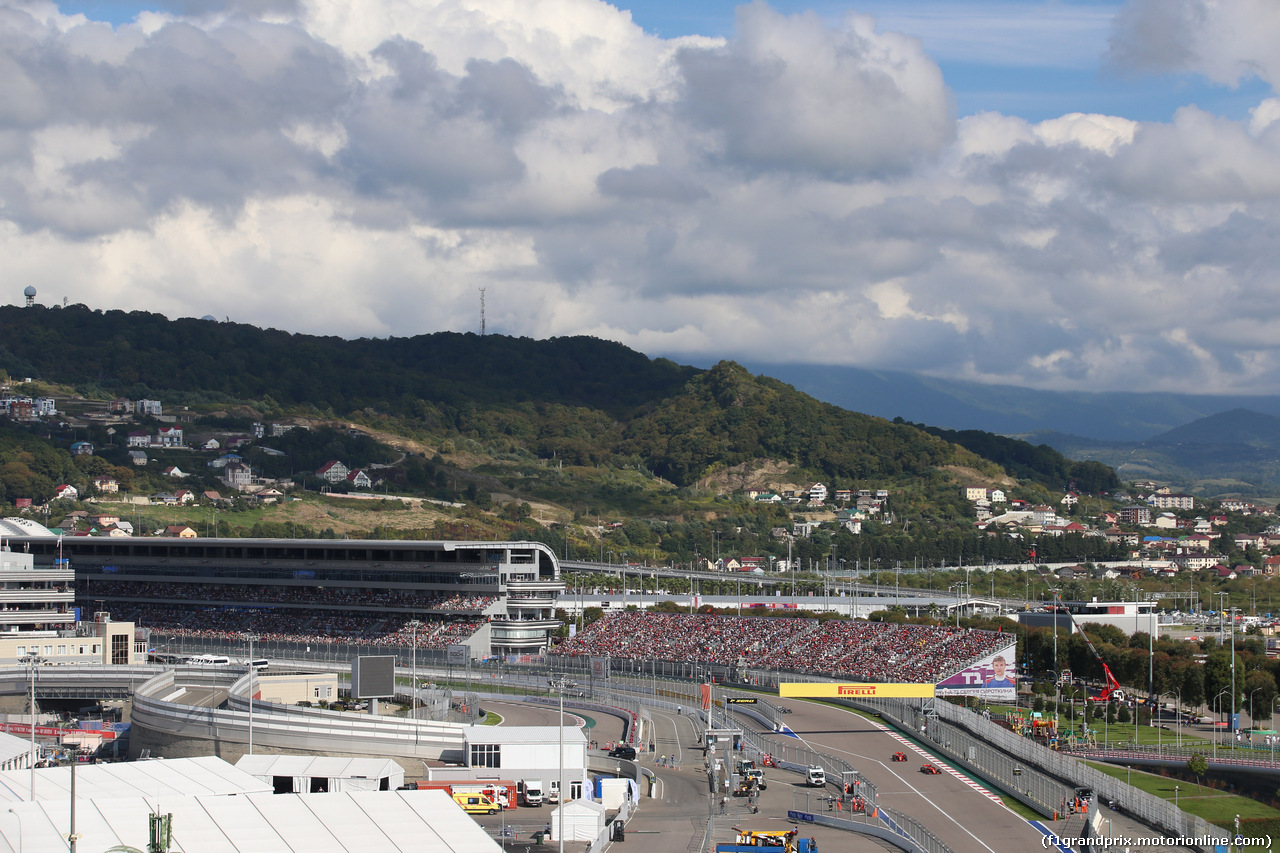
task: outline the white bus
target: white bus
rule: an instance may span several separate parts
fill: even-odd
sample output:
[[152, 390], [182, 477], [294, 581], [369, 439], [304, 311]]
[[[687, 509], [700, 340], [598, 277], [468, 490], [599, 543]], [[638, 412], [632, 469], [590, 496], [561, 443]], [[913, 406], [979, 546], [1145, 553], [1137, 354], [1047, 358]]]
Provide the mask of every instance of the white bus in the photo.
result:
[[191, 657], [187, 659], [187, 664], [197, 666], [230, 666], [233, 661], [228, 657], [208, 654]]

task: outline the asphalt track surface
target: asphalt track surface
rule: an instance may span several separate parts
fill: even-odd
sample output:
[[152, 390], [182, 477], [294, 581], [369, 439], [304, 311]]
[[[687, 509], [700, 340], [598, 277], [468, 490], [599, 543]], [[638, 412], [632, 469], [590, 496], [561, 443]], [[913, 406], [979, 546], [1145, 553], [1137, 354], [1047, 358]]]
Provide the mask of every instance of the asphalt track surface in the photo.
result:
[[[918, 820], [956, 853], [1004, 853], [1045, 849], [1042, 834], [966, 773], [957, 770], [886, 725], [839, 708], [797, 700], [785, 720], [802, 741], [820, 751], [845, 758], [877, 787], [879, 803]], [[786, 813], [807, 793], [816, 804], [818, 792], [804, 787], [800, 776], [775, 769], [767, 771], [770, 786], [761, 798], [759, 815], [749, 814], [745, 800], [730, 798], [725, 817], [718, 816], [718, 800], [708, 792], [698, 726], [692, 715], [653, 711], [653, 753], [641, 752], [639, 762], [659, 776], [656, 798], [645, 798], [630, 822], [628, 840], [653, 853], [697, 849], [711, 816], [713, 841], [731, 841], [734, 826], [762, 829], [789, 829]], [[872, 837], [807, 825], [801, 831], [816, 838], [822, 851], [877, 851], [897, 849]], [[503, 715], [505, 725], [555, 725], [558, 708], [503, 701], [486, 701], [483, 706]], [[622, 736], [622, 720], [607, 714], [594, 714], [598, 726], [588, 735], [603, 745]], [[1106, 813], [1117, 820], [1116, 831], [1142, 836], [1152, 832], [1119, 816]], [[507, 816], [508, 823], [541, 820], [542, 810], [520, 810]], [[919, 770], [927, 760], [944, 770], [940, 775], [926, 775]], [[674, 756], [676, 768], [657, 766], [658, 755]], [[908, 762], [891, 762], [893, 752], [906, 752]], [[566, 708], [566, 724], [578, 725], [581, 721]]]
[[[1042, 849], [1042, 834], [990, 793], [981, 792], [967, 774], [962, 774], [913, 743], [909, 745], [862, 716], [831, 706], [808, 702], [795, 702], [785, 721], [802, 741], [819, 750], [845, 759], [877, 787], [878, 803], [915, 818], [957, 853], [999, 853]], [[945, 771], [938, 775], [926, 775], [919, 769], [927, 760]], [[905, 751], [908, 762], [891, 762], [893, 752]]]

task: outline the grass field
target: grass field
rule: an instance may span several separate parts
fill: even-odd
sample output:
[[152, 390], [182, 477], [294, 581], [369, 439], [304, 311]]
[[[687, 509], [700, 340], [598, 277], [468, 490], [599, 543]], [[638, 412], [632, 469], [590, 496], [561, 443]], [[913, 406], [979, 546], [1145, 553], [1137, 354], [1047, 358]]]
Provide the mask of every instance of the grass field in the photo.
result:
[[1112, 777], [1126, 782], [1134, 787], [1170, 801], [1176, 800], [1179, 808], [1220, 826], [1230, 827], [1236, 814], [1243, 818], [1280, 818], [1280, 811], [1248, 798], [1189, 782], [1115, 765], [1095, 762], [1085, 763]]

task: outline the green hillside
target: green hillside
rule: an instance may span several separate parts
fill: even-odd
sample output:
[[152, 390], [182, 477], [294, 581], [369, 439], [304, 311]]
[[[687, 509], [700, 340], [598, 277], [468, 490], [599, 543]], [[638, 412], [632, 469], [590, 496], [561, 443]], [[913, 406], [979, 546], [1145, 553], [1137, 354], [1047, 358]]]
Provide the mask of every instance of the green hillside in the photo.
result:
[[[78, 305], [62, 308], [0, 308], [0, 369], [15, 377], [30, 377], [81, 397], [86, 411], [114, 397], [161, 399], [169, 412], [185, 406], [189, 434], [213, 428], [246, 430], [251, 421], [293, 417], [336, 429], [307, 438], [275, 439], [273, 448], [246, 450], [257, 471], [306, 481], [319, 459], [343, 457], [353, 464], [393, 464], [379, 475], [389, 487], [447, 498], [501, 490], [567, 507], [624, 508], [630, 513], [656, 512], [669, 504], [671, 489], [689, 489], [731, 468], [746, 472], [760, 466], [796, 484], [891, 487], [944, 518], [964, 515], [955, 488], [963, 478], [1002, 479], [1007, 472], [982, 453], [996, 446], [1030, 488], [1061, 491], [1074, 465], [1056, 452], [1005, 439], [981, 442], [843, 410], [726, 361], [706, 371], [647, 357], [618, 344], [584, 337], [543, 340], [441, 333], [402, 339], [348, 341], [204, 320], [174, 320], [143, 312], [97, 311]], [[81, 468], [129, 464], [123, 447], [92, 420], [63, 432], [45, 429], [47, 438], [64, 449], [77, 438], [95, 441], [100, 459]], [[407, 455], [356, 444], [338, 428], [352, 423], [387, 442], [398, 436], [429, 452]], [[5, 488], [0, 494], [46, 498], [42, 488]], [[139, 489], [164, 486], [139, 470]], [[753, 475], [740, 473], [739, 488]]]

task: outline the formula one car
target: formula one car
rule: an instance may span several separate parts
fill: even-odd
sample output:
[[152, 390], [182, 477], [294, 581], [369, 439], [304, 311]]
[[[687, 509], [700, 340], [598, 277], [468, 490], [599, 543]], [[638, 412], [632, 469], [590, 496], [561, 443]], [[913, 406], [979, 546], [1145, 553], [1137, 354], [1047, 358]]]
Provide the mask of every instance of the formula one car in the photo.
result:
[[895, 752], [892, 756], [892, 761], [897, 762], [903, 762], [907, 761], [907, 757], [904, 752]]
[[921, 772], [928, 775], [937, 775], [942, 772], [934, 765], [930, 763], [925, 763], [921, 768]]

